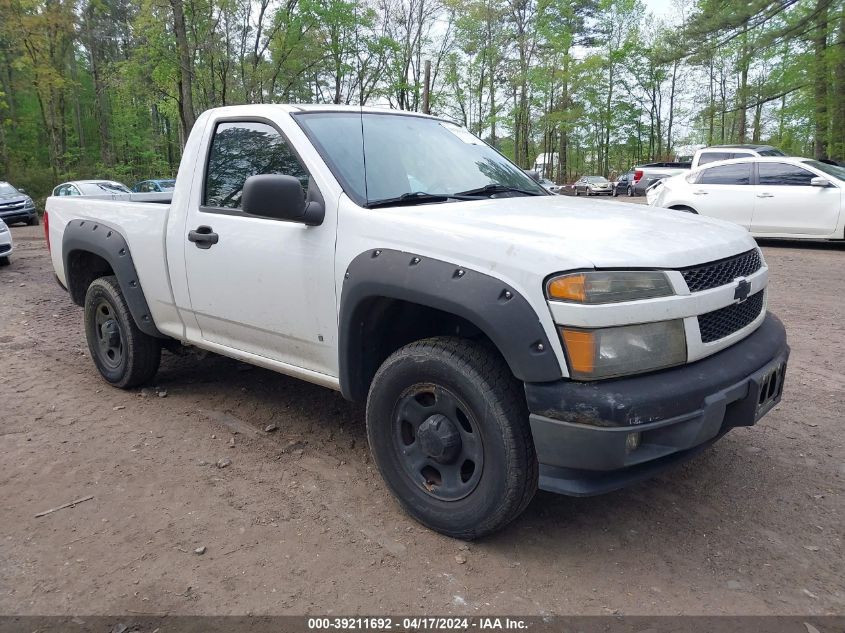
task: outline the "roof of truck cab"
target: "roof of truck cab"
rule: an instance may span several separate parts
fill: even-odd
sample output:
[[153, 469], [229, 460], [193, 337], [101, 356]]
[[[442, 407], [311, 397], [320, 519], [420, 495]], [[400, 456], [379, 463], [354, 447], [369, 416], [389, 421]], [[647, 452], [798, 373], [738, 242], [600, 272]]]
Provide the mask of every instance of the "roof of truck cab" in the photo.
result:
[[425, 118], [440, 118], [419, 112], [403, 110], [386, 107], [363, 106], [328, 104], [288, 104], [286, 107], [293, 112], [360, 112], [366, 114], [393, 114], [422, 117]]
[[722, 145], [714, 145], [704, 148], [699, 151], [704, 151], [712, 149], [747, 149], [752, 150], [775, 149], [774, 146], [763, 144], [724, 144]]

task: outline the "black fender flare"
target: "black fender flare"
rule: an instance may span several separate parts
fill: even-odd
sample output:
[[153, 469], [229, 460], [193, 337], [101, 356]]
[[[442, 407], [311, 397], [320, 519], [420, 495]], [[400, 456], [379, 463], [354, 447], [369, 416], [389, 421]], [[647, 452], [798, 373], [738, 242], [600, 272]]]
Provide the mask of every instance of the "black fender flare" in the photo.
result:
[[357, 369], [356, 356], [362, 348], [367, 304], [369, 299], [382, 298], [401, 300], [450, 313], [471, 323], [486, 335], [498, 349], [517, 378], [525, 382], [547, 382], [562, 378], [561, 368], [538, 316], [526, 299], [509, 285], [494, 277], [453, 263], [390, 249], [374, 249], [362, 253], [353, 259], [346, 271], [342, 288], [339, 315], [339, 376], [342, 395], [350, 400], [362, 400], [367, 394], [366, 378]]
[[[99, 221], [91, 220], [72, 220], [66, 225], [62, 239], [62, 251], [65, 274], [69, 277], [71, 270], [71, 259], [74, 252], [87, 252], [99, 256], [109, 264], [117, 279], [130, 311], [139, 329], [146, 334], [160, 338], [168, 338], [158, 331], [153, 319], [136, 271], [130, 250], [125, 238], [118, 230]], [[66, 278], [67, 286], [75, 303], [83, 305], [86, 288], [79, 293], [75, 292], [71, 280]]]

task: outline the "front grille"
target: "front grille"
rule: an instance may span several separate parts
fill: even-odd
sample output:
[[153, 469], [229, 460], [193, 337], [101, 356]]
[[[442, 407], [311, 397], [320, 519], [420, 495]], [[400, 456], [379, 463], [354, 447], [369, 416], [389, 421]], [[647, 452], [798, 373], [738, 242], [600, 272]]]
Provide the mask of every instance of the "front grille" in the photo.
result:
[[758, 250], [754, 249], [737, 256], [709, 263], [680, 270], [691, 292], [697, 292], [729, 284], [738, 277], [745, 277], [757, 271], [763, 266]]
[[25, 201], [16, 201], [9, 203], [0, 203], [0, 211], [5, 211], [21, 209], [25, 207]]
[[702, 342], [707, 343], [719, 340], [749, 325], [759, 316], [763, 309], [764, 291], [761, 290], [748, 298], [745, 302], [733, 304], [717, 310], [698, 316], [698, 319]]
[[11, 245], [7, 244], [3, 244], [5, 245], [0, 245], [0, 255], [7, 252], [11, 250]]

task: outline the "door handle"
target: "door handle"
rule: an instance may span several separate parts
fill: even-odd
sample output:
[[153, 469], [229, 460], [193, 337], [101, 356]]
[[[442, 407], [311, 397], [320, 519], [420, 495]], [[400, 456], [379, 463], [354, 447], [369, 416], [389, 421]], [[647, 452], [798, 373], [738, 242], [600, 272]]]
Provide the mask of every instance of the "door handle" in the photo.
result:
[[757, 194], [758, 199], [759, 198], [770, 198], [774, 197], [774, 194], [768, 193], [761, 193]]
[[188, 234], [188, 240], [194, 243], [199, 249], [208, 249], [219, 241], [219, 237], [217, 233], [215, 233], [211, 227], [203, 225], [196, 228], [196, 230], [191, 230]]
[[700, 191], [694, 191], [693, 194], [696, 195], [708, 195], [708, 192], [699, 190]]

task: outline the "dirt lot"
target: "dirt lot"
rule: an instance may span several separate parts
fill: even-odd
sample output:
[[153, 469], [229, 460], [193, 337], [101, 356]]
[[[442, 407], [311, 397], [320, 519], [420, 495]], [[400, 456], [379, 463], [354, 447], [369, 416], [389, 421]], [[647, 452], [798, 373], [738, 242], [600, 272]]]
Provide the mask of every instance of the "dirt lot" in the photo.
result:
[[[770, 306], [786, 322], [793, 350], [783, 403], [755, 428], [735, 430], [696, 460], [655, 480], [599, 498], [573, 499], [540, 493], [523, 517], [502, 533], [468, 546], [425, 530], [407, 518], [387, 494], [367, 453], [362, 410], [330, 391], [216, 356], [202, 361], [165, 355], [156, 386], [127, 392], [111, 389], [100, 380], [86, 352], [80, 313], [54, 280], [39, 227], [12, 228], [17, 248], [11, 266], [0, 269], [0, 412], [0, 613], [37, 614], [241, 614], [350, 613], [679, 614], [845, 614], [845, 568], [843, 552], [845, 363], [845, 245], [769, 243], [763, 247], [773, 275]], [[34, 514], [89, 494], [94, 499], [37, 519]], [[233, 463], [223, 470], [214, 464], [225, 457]]]

